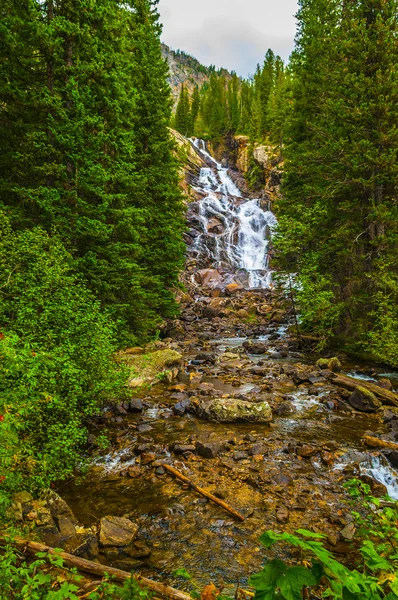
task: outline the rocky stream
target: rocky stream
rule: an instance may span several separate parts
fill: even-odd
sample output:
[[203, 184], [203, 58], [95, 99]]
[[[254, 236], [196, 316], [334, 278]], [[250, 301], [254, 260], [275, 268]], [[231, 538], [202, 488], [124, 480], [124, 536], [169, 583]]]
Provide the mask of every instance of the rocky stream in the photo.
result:
[[[265, 529], [292, 530], [302, 527], [327, 534], [329, 547], [338, 555], [347, 555], [355, 532], [344, 482], [355, 476], [370, 483], [374, 493], [398, 499], [397, 452], [367, 449], [362, 440], [366, 432], [394, 441], [398, 438], [398, 408], [387, 405], [374, 394], [350, 390], [336, 382], [336, 371], [348, 375], [360, 385], [370, 381], [393, 396], [398, 386], [398, 373], [386, 373], [374, 366], [356, 364], [343, 355], [320, 357], [305, 349], [295, 331], [291, 302], [282, 289], [274, 289], [269, 264], [269, 245], [275, 220], [267, 201], [246, 196], [237, 186], [238, 176], [209, 156], [203, 143], [197, 140], [192, 147], [204, 164], [193, 180], [195, 198], [188, 208], [186, 291], [180, 294], [181, 316], [169, 325], [162, 341], [153, 343], [149, 349], [132, 349], [126, 353], [128, 365], [142, 365], [131, 379], [131, 401], [109, 407], [91, 424], [89, 474], [59, 486], [58, 492], [73, 510], [75, 533], [81, 536], [76, 551], [84, 556], [127, 571], [137, 570], [146, 576], [187, 589], [191, 586], [173, 574], [177, 568], [187, 568], [199, 585], [224, 582], [228, 592], [261, 567], [266, 552], [259, 545], [259, 536]], [[164, 467], [166, 462], [238, 511], [246, 518], [241, 522], [170, 475]], [[106, 522], [102, 522], [102, 537], [98, 546], [98, 522], [108, 516], [125, 518], [116, 525], [128, 528], [127, 542], [106, 539]], [[106, 431], [111, 445], [104, 451], [98, 447], [98, 436]]]

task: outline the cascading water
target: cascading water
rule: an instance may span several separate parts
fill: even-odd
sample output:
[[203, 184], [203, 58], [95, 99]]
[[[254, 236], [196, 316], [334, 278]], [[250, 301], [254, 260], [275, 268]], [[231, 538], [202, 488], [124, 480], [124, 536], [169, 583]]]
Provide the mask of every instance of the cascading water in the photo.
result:
[[260, 205], [260, 199], [249, 199], [244, 197], [229, 175], [227, 169], [213, 159], [207, 151], [203, 140], [192, 140], [193, 144], [209, 166], [201, 169], [200, 176], [194, 189], [203, 198], [192, 204], [189, 210], [197, 212], [190, 217], [196, 231], [188, 250], [189, 254], [195, 257], [201, 265], [221, 271], [224, 283], [236, 281], [248, 288], [268, 288], [271, 281], [271, 272], [269, 268], [269, 246], [272, 228], [276, 225], [276, 218], [270, 210], [264, 210]]

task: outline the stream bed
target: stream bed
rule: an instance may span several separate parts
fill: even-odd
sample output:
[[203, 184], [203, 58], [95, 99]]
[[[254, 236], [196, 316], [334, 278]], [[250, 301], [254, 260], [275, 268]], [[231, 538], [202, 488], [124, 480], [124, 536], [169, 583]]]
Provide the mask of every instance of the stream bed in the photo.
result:
[[[133, 392], [134, 410], [111, 406], [91, 425], [92, 443], [88, 475], [61, 485], [58, 490], [83, 525], [92, 526], [105, 515], [126, 516], [139, 525], [138, 539], [148, 550], [142, 557], [126, 557], [104, 550], [99, 559], [106, 564], [128, 570], [139, 570], [143, 575], [184, 587], [190, 587], [173, 574], [177, 568], [185, 568], [201, 586], [212, 580], [230, 592], [262, 566], [266, 554], [258, 539], [265, 529], [292, 530], [302, 527], [327, 534], [330, 549], [344, 556], [349, 550], [349, 544], [340, 533], [351, 519], [349, 499], [342, 484], [353, 477], [367, 477], [398, 500], [397, 473], [382, 453], [364, 448], [362, 439], [365, 432], [394, 436], [398, 416], [385, 410], [370, 414], [353, 411], [346, 400], [351, 393], [336, 387], [315, 365], [317, 357], [302, 350], [288, 336], [292, 318], [287, 299], [273, 288], [269, 260], [269, 245], [275, 218], [266, 204], [243, 196], [226, 170], [208, 154], [202, 141], [193, 142], [206, 162], [196, 183], [197, 200], [187, 209], [190, 232], [185, 279], [187, 293], [180, 298], [181, 314], [154, 348], [169, 348], [181, 353], [182, 361], [177, 379]], [[204, 402], [230, 397], [251, 402], [268, 401], [273, 411], [272, 423], [220, 423], [197, 418], [197, 406]], [[246, 517], [242, 523], [168, 474], [161, 465], [166, 461], [199, 485], [222, 499]], [[343, 370], [356, 378], [377, 380], [388, 375], [394, 386], [398, 385], [397, 374], [384, 374], [376, 368], [353, 364], [342, 356]], [[106, 431], [111, 443], [107, 450], [96, 449], [95, 438]]]

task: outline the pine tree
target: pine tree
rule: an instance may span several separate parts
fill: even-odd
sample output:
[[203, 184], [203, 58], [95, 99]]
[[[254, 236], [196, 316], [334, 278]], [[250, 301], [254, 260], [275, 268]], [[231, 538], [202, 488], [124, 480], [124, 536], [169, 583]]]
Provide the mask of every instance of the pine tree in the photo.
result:
[[196, 85], [193, 92], [191, 105], [190, 120], [190, 127], [191, 125], [190, 135], [195, 135], [196, 131], [196, 125], [200, 110], [200, 106], [201, 102], [200, 94], [198, 86]]
[[[177, 185], [177, 175], [168, 128], [171, 107], [166, 65], [161, 56], [158, 18], [152, 1], [132, 0], [122, 5], [112, 0], [50, 0], [46, 2], [8, 0], [2, 26], [6, 32], [0, 47], [3, 80], [14, 84], [2, 89], [0, 126], [2, 135], [8, 130], [8, 144], [0, 162], [0, 200], [12, 219], [13, 226], [30, 228], [40, 223], [49, 232], [56, 230], [75, 257], [77, 270], [84, 276], [92, 289], [120, 323], [143, 336], [172, 308], [170, 287], [175, 284], [182, 255], [182, 207]], [[151, 235], [147, 231], [153, 221], [160, 224], [162, 233], [156, 243], [157, 225]]]
[[311, 0], [301, 3], [298, 50], [293, 63], [295, 81], [293, 86], [295, 111], [290, 125], [285, 198], [280, 205], [280, 230], [279, 247], [299, 272], [304, 326], [311, 326], [325, 339], [336, 334], [371, 349], [379, 358], [397, 363], [398, 358], [393, 340], [398, 333], [397, 288], [397, 215], [396, 193], [398, 178], [397, 144], [398, 96], [397, 0], [354, 0], [350, 2]]
[[183, 84], [181, 88], [179, 99], [177, 106], [175, 115], [174, 122], [175, 129], [185, 136], [190, 137], [192, 133], [192, 119], [191, 114], [189, 93], [184, 84]]

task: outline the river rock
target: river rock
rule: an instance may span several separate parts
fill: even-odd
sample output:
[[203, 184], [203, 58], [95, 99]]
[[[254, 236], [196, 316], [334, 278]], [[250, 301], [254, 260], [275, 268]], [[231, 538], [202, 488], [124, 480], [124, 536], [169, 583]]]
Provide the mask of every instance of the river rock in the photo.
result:
[[135, 398], [131, 400], [129, 404], [129, 410], [132, 412], [142, 412], [143, 408], [143, 403], [141, 399]]
[[99, 541], [102, 546], [110, 546], [117, 547], [128, 546], [134, 539], [138, 531], [138, 526], [130, 520], [122, 517], [108, 516], [100, 519], [100, 530]]
[[221, 286], [223, 282], [223, 278], [221, 274], [218, 270], [214, 269], [202, 269], [196, 273], [195, 278], [199, 283], [207, 287], [217, 287]]
[[362, 412], [374, 412], [382, 406], [382, 402], [376, 398], [376, 396], [370, 391], [364, 387], [358, 386], [350, 396], [348, 399], [349, 404], [355, 409]]
[[259, 342], [258, 342], [246, 341], [248, 342], [244, 342], [243, 347], [251, 354], [262, 354], [266, 353], [267, 349], [267, 344]]
[[204, 458], [212, 459], [216, 458], [221, 450], [221, 445], [217, 443], [213, 442], [202, 442], [198, 441], [196, 444], [196, 450], [198, 454]]
[[85, 541], [76, 548], [73, 552], [73, 554], [79, 557], [89, 560], [93, 560], [97, 558], [99, 553], [98, 542], [97, 537], [93, 534], [89, 534], [85, 539]]
[[209, 421], [229, 423], [239, 422], [268, 423], [272, 420], [272, 412], [268, 402], [263, 402], [255, 403], [232, 398], [216, 399], [209, 402], [200, 404], [198, 408], [198, 416]]
[[174, 405], [173, 410], [174, 415], [179, 416], [183, 416], [187, 411], [191, 404], [191, 402], [189, 398], [185, 398], [187, 399], [182, 400]]
[[229, 295], [234, 295], [241, 291], [243, 289], [242, 286], [235, 282], [228, 284], [225, 288], [226, 293]]

